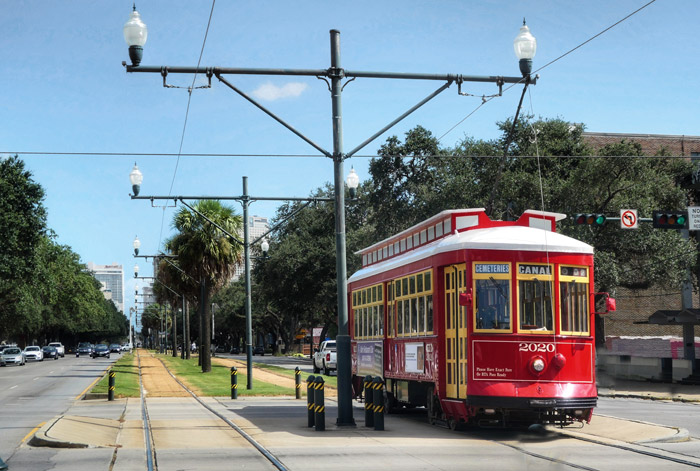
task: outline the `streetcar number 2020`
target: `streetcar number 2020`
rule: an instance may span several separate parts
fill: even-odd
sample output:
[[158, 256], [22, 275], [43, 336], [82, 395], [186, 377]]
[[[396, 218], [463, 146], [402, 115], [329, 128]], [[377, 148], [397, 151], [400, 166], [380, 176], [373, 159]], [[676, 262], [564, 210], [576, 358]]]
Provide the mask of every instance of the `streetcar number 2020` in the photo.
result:
[[519, 345], [519, 352], [548, 352], [552, 353], [556, 350], [554, 344], [550, 343], [544, 344], [546, 343], [525, 343], [521, 342]]

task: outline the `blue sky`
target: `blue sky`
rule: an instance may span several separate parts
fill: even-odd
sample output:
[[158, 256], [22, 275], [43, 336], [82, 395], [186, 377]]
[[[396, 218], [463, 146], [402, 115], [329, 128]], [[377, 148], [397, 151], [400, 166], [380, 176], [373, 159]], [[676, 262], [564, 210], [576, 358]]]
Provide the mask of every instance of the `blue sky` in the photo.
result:
[[[354, 70], [518, 76], [520, 71], [511, 45], [525, 16], [539, 47], [533, 64], [536, 70], [646, 4], [647, 0], [531, 1], [274, 1], [217, 1], [202, 59], [202, 66], [326, 69], [329, 65], [329, 29], [341, 30], [342, 67]], [[178, 153], [183, 132], [188, 95], [184, 89], [165, 89], [157, 74], [127, 74], [121, 64], [129, 55], [121, 33], [133, 5], [128, 1], [3, 1], [0, 42], [1, 111], [0, 155], [28, 152], [63, 153]], [[251, 196], [305, 196], [332, 179], [332, 161], [322, 157], [180, 157], [167, 156], [21, 155], [37, 181], [45, 188], [49, 227], [86, 262], [125, 265], [127, 309], [133, 304], [132, 241], [137, 234], [145, 254], [155, 253], [170, 231], [173, 209], [154, 209], [147, 201], [130, 201], [128, 175], [136, 159], [144, 175], [142, 195], [241, 195], [241, 176], [248, 176]], [[541, 77], [524, 101], [525, 109], [545, 118], [559, 117], [586, 125], [588, 131], [699, 135], [700, 71], [697, 49], [697, 21], [700, 16], [700, 3], [695, 0], [659, 0], [593, 41], [539, 72]], [[182, 153], [273, 154], [316, 154], [315, 150], [214, 79], [212, 89], [193, 91], [182, 149]], [[419, 123], [441, 138], [442, 145], [452, 146], [465, 136], [488, 139], [499, 136], [495, 123], [514, 115], [521, 89], [517, 86], [488, 103], [445, 135], [477, 107], [481, 98], [459, 97], [455, 85], [359, 153], [372, 156], [389, 135], [401, 136]], [[211, 1], [138, 1], [136, 6], [150, 31], [142, 65], [196, 66], [211, 8]], [[330, 95], [324, 82], [313, 78], [229, 76], [230, 80], [326, 149], [332, 149]], [[357, 79], [343, 91], [344, 150], [350, 150], [438, 87], [436, 82]], [[463, 90], [480, 96], [496, 93], [495, 84], [466, 84]], [[261, 202], [251, 205], [251, 214], [273, 217], [277, 203]], [[368, 157], [356, 157], [345, 163], [366, 178]], [[192, 76], [170, 75], [167, 80], [175, 85], [189, 86]], [[142, 275], [150, 275], [147, 265], [141, 260]]]

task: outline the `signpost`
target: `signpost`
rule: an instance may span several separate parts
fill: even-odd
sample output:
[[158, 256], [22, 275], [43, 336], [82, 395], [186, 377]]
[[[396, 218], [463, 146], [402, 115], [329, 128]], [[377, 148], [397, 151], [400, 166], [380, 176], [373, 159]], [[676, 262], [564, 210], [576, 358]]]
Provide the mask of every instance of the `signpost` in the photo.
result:
[[700, 231], [700, 207], [688, 207], [688, 218], [689, 216], [688, 225], [688, 231]]
[[622, 229], [637, 229], [639, 220], [638, 219], [637, 209], [620, 209], [620, 224]]

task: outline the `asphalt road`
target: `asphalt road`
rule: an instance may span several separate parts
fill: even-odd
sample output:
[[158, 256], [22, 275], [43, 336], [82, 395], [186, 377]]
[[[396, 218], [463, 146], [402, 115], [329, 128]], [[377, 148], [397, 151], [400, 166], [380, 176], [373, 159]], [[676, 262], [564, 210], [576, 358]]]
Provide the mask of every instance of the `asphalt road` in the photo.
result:
[[57, 415], [64, 413], [79, 395], [98, 378], [102, 376], [111, 363], [118, 358], [118, 354], [112, 354], [110, 359], [83, 357], [78, 358], [67, 355], [57, 360], [49, 359], [39, 362], [30, 362], [23, 366], [9, 366], [0, 368], [0, 457], [7, 462], [16, 450], [32, 431], [45, 421]]

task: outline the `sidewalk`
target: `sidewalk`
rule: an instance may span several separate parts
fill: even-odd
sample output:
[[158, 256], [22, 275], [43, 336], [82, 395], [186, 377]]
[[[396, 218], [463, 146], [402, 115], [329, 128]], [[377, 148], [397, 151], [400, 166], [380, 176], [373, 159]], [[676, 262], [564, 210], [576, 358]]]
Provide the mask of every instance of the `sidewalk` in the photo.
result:
[[597, 373], [598, 391], [599, 397], [626, 397], [656, 400], [669, 400], [683, 402], [700, 402], [700, 385], [688, 385], [676, 383], [667, 383], [644, 381], [636, 381], [616, 379], [605, 374]]

